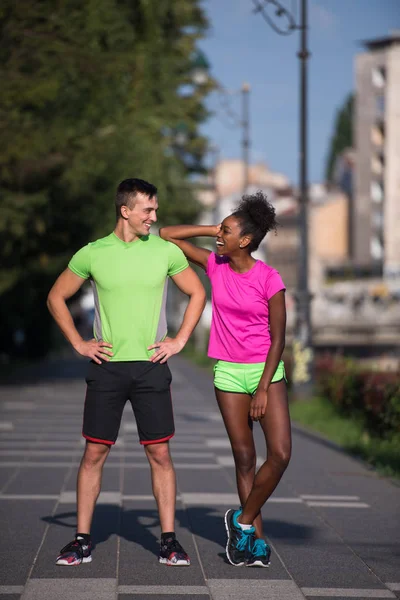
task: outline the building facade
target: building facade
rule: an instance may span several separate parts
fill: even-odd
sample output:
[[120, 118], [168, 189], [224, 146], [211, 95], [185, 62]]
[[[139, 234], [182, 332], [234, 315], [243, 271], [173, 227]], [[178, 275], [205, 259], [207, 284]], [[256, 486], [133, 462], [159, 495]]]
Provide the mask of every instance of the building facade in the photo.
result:
[[364, 42], [365, 51], [355, 57], [355, 82], [356, 86], [354, 132], [356, 155], [355, 179], [352, 221], [352, 247], [354, 264], [370, 266], [372, 272], [381, 273], [388, 277], [400, 277], [400, 31], [388, 37]]

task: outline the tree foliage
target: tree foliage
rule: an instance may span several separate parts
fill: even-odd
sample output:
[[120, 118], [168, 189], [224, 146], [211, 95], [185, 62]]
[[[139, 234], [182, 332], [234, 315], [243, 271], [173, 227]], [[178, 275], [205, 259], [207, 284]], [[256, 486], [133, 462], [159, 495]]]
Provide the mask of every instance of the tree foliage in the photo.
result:
[[353, 117], [354, 97], [351, 93], [346, 99], [343, 105], [337, 111], [333, 129], [333, 134], [331, 138], [326, 165], [326, 180], [331, 182], [335, 164], [337, 158], [344, 149], [352, 147], [353, 139]]
[[[0, 318], [8, 335], [3, 336], [0, 351], [10, 351], [12, 332], [22, 326], [30, 339], [31, 353], [40, 353], [49, 344], [45, 300], [51, 282], [77, 248], [108, 232], [114, 225], [113, 201], [116, 185], [124, 178], [137, 176], [153, 182], [159, 188], [160, 222], [195, 218], [198, 207], [185, 182], [188, 174], [197, 169], [207, 142], [198, 134], [198, 127], [207, 116], [203, 98], [214, 87], [211, 79], [201, 87], [191, 85], [192, 58], [198, 41], [208, 28], [199, 0], [35, 0], [3, 0], [0, 9], [0, 73], [3, 87], [0, 102], [0, 236]], [[187, 138], [178, 152], [174, 144], [174, 132], [181, 123], [185, 123]]]

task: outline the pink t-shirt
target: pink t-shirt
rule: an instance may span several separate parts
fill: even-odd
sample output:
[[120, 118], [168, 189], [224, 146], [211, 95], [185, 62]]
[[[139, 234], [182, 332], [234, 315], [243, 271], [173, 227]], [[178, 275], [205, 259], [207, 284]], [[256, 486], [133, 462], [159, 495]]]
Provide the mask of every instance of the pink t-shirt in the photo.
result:
[[243, 363], [258, 363], [265, 362], [271, 344], [269, 320], [268, 300], [278, 292], [286, 289], [278, 272], [258, 259], [253, 267], [246, 273], [237, 273], [231, 269], [228, 257], [219, 257], [216, 253], [211, 253], [208, 260], [206, 273], [210, 280], [212, 288], [212, 319], [208, 352], [209, 357], [225, 361]]

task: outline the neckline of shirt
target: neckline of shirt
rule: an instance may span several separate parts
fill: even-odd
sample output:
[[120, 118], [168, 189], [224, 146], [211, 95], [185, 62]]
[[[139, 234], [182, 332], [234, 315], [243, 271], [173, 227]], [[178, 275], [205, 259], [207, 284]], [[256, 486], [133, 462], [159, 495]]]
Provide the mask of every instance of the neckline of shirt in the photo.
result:
[[228, 260], [228, 267], [230, 271], [231, 272], [236, 275], [242, 277], [247, 275], [254, 271], [254, 270], [260, 261], [257, 259], [256, 259], [254, 264], [253, 265], [249, 270], [242, 273], [236, 271], [231, 268], [230, 263]]
[[[126, 242], [117, 236], [114, 231], [111, 234], [112, 239], [124, 247], [127, 248], [136, 246], [138, 242], [142, 241], [142, 237], [139, 237], [134, 240], [130, 242]], [[145, 237], [149, 237], [147, 236], [142, 236]]]

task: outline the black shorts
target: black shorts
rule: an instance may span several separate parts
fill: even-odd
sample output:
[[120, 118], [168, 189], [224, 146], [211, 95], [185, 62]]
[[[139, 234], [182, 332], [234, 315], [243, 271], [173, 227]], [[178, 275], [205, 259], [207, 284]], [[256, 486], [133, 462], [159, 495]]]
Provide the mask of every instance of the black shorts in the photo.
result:
[[136, 421], [141, 445], [166, 441], [174, 435], [174, 423], [170, 387], [172, 378], [170, 370], [167, 364], [154, 363], [147, 361], [123, 362], [105, 362], [98, 364], [92, 361], [89, 365], [86, 380], [87, 388], [84, 411], [83, 428], [82, 433], [86, 440], [113, 445], [117, 439], [122, 416], [126, 401], [130, 399]]

